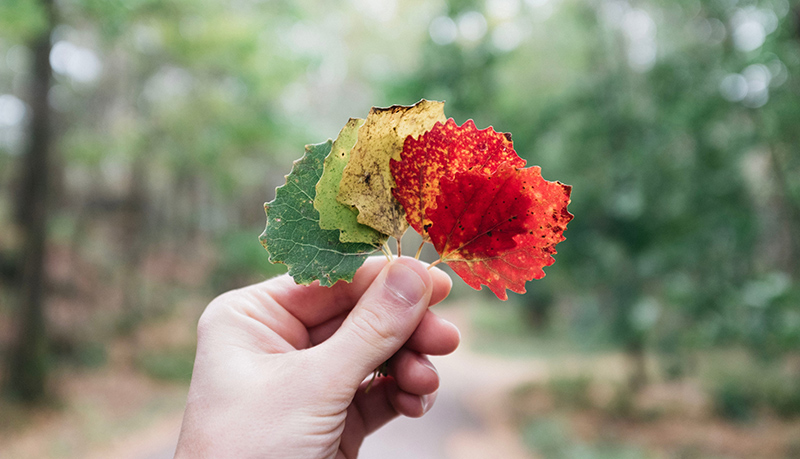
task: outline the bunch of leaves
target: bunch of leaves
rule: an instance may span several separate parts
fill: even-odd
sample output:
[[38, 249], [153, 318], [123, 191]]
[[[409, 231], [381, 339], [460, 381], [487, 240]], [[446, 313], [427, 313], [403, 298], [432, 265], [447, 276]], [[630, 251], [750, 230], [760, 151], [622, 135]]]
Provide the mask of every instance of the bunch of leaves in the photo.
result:
[[366, 119], [350, 119], [335, 141], [306, 146], [306, 154], [294, 164], [285, 184], [276, 190], [276, 198], [265, 206], [268, 224], [260, 239], [273, 262], [285, 263], [296, 282], [306, 284], [318, 279], [322, 285], [331, 285], [339, 280], [350, 281], [367, 256], [380, 249], [391, 259], [388, 238], [395, 237], [399, 253], [400, 239], [409, 226], [423, 236], [423, 243], [431, 242], [441, 257], [431, 265], [446, 262], [467, 284], [477, 289], [486, 284], [500, 299], [507, 299], [507, 289], [524, 294], [526, 281], [543, 277], [543, 268], [554, 263], [555, 246], [564, 239], [563, 233], [572, 216], [567, 210], [572, 187], [542, 179], [540, 167], [528, 167], [514, 150], [510, 134], [497, 132], [490, 128], [479, 130], [471, 120], [460, 126], [444, 116], [444, 103], [423, 100], [412, 106], [373, 107]]

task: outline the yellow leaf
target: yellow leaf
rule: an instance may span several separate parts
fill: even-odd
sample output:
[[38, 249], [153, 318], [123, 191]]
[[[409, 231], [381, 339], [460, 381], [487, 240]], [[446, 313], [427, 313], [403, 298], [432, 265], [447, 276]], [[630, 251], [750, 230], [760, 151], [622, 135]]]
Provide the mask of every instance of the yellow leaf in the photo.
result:
[[358, 222], [369, 226], [382, 233], [387, 234], [399, 239], [408, 227], [403, 206], [392, 196], [392, 189], [395, 185], [390, 169], [390, 159], [399, 160], [406, 137], [410, 136], [417, 137], [431, 129], [437, 121], [445, 123], [444, 102], [422, 100], [413, 106], [394, 106], [386, 108], [372, 108], [365, 122], [358, 131], [358, 139], [350, 155], [350, 160], [344, 170], [337, 199], [342, 204], [354, 206], [359, 210]]

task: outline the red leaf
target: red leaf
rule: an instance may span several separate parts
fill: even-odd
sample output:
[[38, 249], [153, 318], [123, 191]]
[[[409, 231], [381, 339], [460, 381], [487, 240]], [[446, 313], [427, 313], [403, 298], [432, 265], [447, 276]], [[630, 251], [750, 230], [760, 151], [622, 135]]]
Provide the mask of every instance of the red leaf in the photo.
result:
[[427, 210], [431, 223], [428, 233], [440, 257], [471, 287], [481, 290], [481, 284], [486, 285], [502, 300], [507, 300], [506, 288], [518, 293], [525, 293], [525, 281], [542, 278], [545, 274], [542, 268], [554, 262], [555, 246], [564, 239], [563, 232], [573, 216], [567, 211], [571, 190], [570, 186], [543, 180], [540, 167], [520, 168], [502, 164], [494, 174], [489, 175], [480, 170], [468, 170], [440, 180], [436, 207]]
[[457, 173], [471, 170], [487, 175], [496, 171], [502, 163], [517, 167], [525, 167], [525, 161], [514, 151], [510, 134], [497, 133], [492, 127], [478, 131], [473, 121], [469, 120], [459, 127], [452, 118], [444, 124], [437, 122], [431, 130], [415, 139], [410, 136], [405, 139], [400, 161], [392, 160], [390, 165], [391, 171], [397, 185], [393, 190], [394, 197], [404, 206], [407, 221], [423, 238], [428, 239], [427, 231], [431, 223], [428, 217], [431, 208], [436, 205], [436, 197], [441, 193], [440, 182], [443, 177], [452, 177]]

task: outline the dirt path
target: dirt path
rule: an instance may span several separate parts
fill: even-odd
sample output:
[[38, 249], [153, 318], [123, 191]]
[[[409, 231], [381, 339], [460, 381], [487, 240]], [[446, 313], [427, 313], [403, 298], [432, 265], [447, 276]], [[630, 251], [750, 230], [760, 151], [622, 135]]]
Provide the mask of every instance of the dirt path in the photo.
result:
[[118, 458], [123, 459], [171, 459], [174, 454], [182, 419], [182, 411], [155, 421], [152, 425], [143, 430], [121, 439], [108, 447], [89, 456], [88, 459]]

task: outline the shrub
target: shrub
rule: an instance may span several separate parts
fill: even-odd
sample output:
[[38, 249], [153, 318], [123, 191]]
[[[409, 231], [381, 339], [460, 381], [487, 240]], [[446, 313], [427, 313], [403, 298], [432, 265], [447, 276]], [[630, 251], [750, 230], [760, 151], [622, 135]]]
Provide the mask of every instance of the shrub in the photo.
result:
[[153, 378], [167, 381], [190, 382], [192, 374], [195, 354], [194, 346], [156, 351], [150, 351], [141, 353], [136, 360], [137, 367]]
[[558, 406], [562, 406], [571, 408], [582, 409], [593, 407], [590, 395], [591, 379], [588, 375], [578, 375], [580, 376], [564, 377], [551, 379], [548, 384], [548, 388]]

